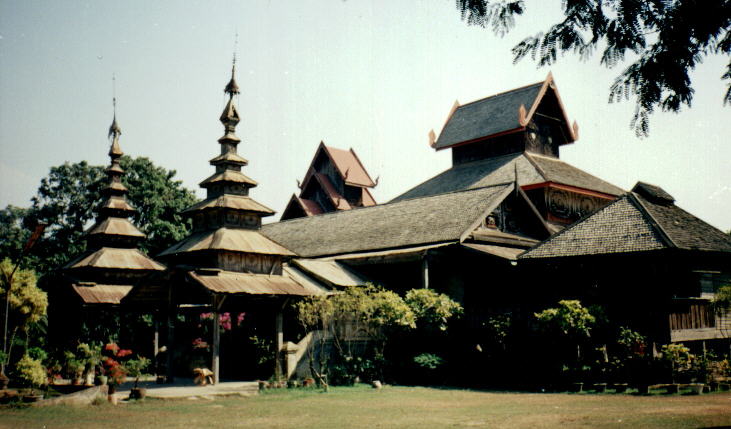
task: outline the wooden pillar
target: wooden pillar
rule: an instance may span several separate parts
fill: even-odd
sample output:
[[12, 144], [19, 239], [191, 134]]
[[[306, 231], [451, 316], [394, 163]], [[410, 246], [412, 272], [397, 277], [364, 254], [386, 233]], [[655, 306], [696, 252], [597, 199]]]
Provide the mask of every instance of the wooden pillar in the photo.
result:
[[429, 266], [427, 254], [426, 253], [423, 255], [422, 262], [422, 286], [425, 290], [429, 288]]
[[159, 368], [158, 362], [159, 354], [159, 334], [160, 326], [159, 319], [159, 315], [156, 311], [153, 315], [153, 326], [154, 330], [153, 339], [153, 363], [156, 376], [160, 374], [158, 372]]
[[220, 329], [219, 314], [220, 306], [223, 300], [219, 300], [218, 295], [213, 295], [213, 325], [212, 334], [213, 338], [212, 351], [212, 361], [213, 383], [218, 385], [220, 378]]
[[172, 308], [167, 311], [166, 318], [167, 337], [166, 350], [166, 381], [171, 384], [174, 380], [174, 332], [174, 328], [175, 314]]
[[276, 346], [275, 371], [275, 375], [278, 380], [281, 379], [283, 373], [282, 362], [282, 351], [284, 342], [283, 339], [283, 309], [279, 308], [276, 314]]

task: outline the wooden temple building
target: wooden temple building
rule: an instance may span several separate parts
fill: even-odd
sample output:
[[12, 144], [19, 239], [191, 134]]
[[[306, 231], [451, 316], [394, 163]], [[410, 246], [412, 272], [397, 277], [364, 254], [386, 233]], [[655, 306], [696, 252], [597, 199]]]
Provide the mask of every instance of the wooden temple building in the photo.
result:
[[298, 364], [283, 358], [283, 353], [301, 352], [295, 345], [306, 332], [284, 337], [290, 322], [286, 304], [293, 299], [331, 293], [371, 281], [398, 292], [425, 286], [447, 294], [464, 305], [465, 315], [458, 329], [449, 332], [455, 338], [453, 356], [468, 356], [488, 316], [509, 313], [527, 320], [536, 312], [569, 297], [607, 305], [617, 318], [642, 328], [656, 343], [728, 338], [729, 323], [708, 313], [708, 299], [718, 285], [731, 281], [731, 238], [674, 205], [674, 199], [658, 187], [639, 183], [630, 193], [559, 159], [561, 147], [578, 141], [578, 125], [570, 122], [552, 75], [540, 82], [464, 104], [455, 103], [439, 136], [430, 133], [430, 144], [436, 151], [451, 150], [453, 166], [386, 203], [376, 204], [369, 190], [376, 185], [354, 153], [320, 144], [301, 185], [300, 195], [293, 195], [279, 222], [262, 225], [262, 219], [275, 213], [249, 196], [257, 183], [241, 171], [249, 162], [239, 154], [236, 127], [241, 119], [235, 102], [239, 92], [233, 65], [231, 78], [224, 91], [229, 96], [220, 118], [225, 133], [218, 141], [221, 153], [209, 161], [216, 171], [199, 184], [207, 193], [206, 199], [183, 211], [193, 222], [192, 233], [157, 256], [168, 268], [144, 256], [134, 247], [143, 234], [126, 219], [133, 209], [125, 201], [119, 165], [119, 129], [115, 120], [109, 133], [113, 138], [106, 199], [97, 223], [87, 233], [89, 251], [64, 267], [71, 295], [84, 304], [124, 305], [131, 310], [153, 312], [163, 327], [169, 377], [175, 373], [174, 360], [184, 339], [176, 333], [176, 318], [184, 313], [212, 312], [210, 363], [216, 378], [249, 376], [226, 368], [248, 365], [249, 359], [239, 346], [222, 347], [219, 316], [227, 312], [243, 312], [268, 338], [275, 338], [277, 369], [287, 377]]
[[300, 190], [300, 196], [293, 194], [280, 219], [281, 220], [310, 216], [342, 210], [350, 210], [354, 208], [374, 206], [376, 202], [369, 190], [377, 185], [371, 178], [352, 148], [348, 151], [328, 146], [321, 142], [309, 167], [302, 182], [298, 183]]
[[[635, 298], [631, 307], [655, 343], [721, 337], [708, 308], [708, 294], [701, 296], [698, 279], [703, 279], [710, 294], [709, 277], [717, 285], [731, 274], [728, 236], [668, 203], [649, 196], [648, 186], [640, 186], [630, 193], [560, 160], [560, 147], [578, 140], [578, 125], [570, 124], [552, 75], [544, 81], [465, 104], [455, 104], [438, 138], [431, 132], [430, 145], [436, 150], [452, 150], [452, 167], [384, 204], [264, 225], [262, 233], [303, 257], [343, 263], [377, 283], [401, 292], [416, 287], [430, 287], [449, 294], [465, 306], [465, 321], [458, 334], [467, 345], [489, 316], [508, 313], [529, 320], [534, 312], [556, 304], [561, 299], [580, 297], [591, 303], [602, 303], [588, 292], [596, 289], [595, 276], [603, 276], [604, 288], [614, 292], [612, 303], [620, 313], [629, 297]], [[654, 235], [669, 237], [656, 245], [669, 248], [645, 254], [635, 246], [636, 236], [624, 236], [620, 230], [596, 228], [597, 240], [573, 243], [574, 231], [588, 232], [593, 228], [592, 212], [612, 217], [612, 222], [626, 222], [626, 213], [617, 210], [629, 203], [648, 208], [639, 216], [660, 231]], [[605, 233], [615, 233], [615, 241], [626, 243], [620, 254], [591, 257], [592, 266], [550, 251], [560, 242], [577, 251], [601, 251]], [[627, 282], [627, 266], [640, 270], [632, 282]], [[552, 257], [563, 260], [562, 271], [556, 268]], [[562, 233], [564, 229], [583, 218], [584, 222]]]

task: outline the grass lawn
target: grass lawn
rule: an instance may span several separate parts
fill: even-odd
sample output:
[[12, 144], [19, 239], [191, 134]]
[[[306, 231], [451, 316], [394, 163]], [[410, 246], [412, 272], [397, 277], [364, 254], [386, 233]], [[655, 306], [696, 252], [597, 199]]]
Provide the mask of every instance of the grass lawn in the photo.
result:
[[712, 427], [731, 425], [731, 393], [725, 392], [695, 396], [665, 395], [639, 396], [616, 394], [542, 394], [487, 392], [467, 390], [388, 386], [378, 391], [366, 386], [332, 388], [328, 394], [310, 390], [276, 391], [249, 398], [225, 398], [214, 400], [150, 400], [113, 406], [108, 404], [80, 407], [0, 408], [0, 428], [187, 428], [249, 427], [256, 428], [409, 428], [488, 427], [650, 427]]

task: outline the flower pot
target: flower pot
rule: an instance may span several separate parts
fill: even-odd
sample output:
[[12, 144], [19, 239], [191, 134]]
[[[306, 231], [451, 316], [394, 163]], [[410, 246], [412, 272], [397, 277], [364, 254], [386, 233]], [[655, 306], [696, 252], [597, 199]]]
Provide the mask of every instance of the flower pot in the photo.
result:
[[9, 383], [9, 379], [4, 373], [0, 373], [0, 389], [5, 390], [7, 389]]
[[27, 394], [29, 395], [24, 395], [21, 400], [25, 403], [32, 403], [40, 401], [43, 397], [41, 395], [31, 394]]
[[595, 383], [594, 386], [594, 390], [598, 393], [605, 393], [607, 388], [607, 384], [605, 383]]
[[666, 386], [666, 393], [669, 394], [677, 394], [679, 391], [679, 385], [674, 383]]
[[701, 383], [690, 384], [691, 392], [691, 393], [700, 395], [701, 394], [703, 393], [705, 386], [705, 384]]
[[108, 383], [108, 377], [104, 375], [101, 375], [96, 377], [96, 384], [101, 386], [109, 384]]
[[583, 391], [583, 387], [584, 383], [582, 382], [575, 382], [571, 384], [571, 386], [570, 391], [574, 392], [579, 393]]
[[140, 400], [145, 398], [146, 394], [146, 389], [137, 387], [136, 388], [132, 388], [130, 392], [129, 399]]
[[615, 383], [613, 386], [615, 390], [616, 393], [624, 393], [627, 391], [628, 385], [627, 383]]

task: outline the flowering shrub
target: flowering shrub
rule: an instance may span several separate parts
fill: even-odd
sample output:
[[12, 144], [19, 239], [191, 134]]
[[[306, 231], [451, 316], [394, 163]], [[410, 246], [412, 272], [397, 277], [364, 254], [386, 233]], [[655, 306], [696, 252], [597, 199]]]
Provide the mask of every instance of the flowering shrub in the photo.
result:
[[[226, 331], [230, 331], [233, 327], [231, 315], [228, 311], [223, 313], [219, 314], [219, 323], [220, 327]], [[214, 317], [214, 313], [210, 312], [200, 313], [200, 321], [212, 321]], [[245, 317], [245, 313], [241, 312], [243, 313], [239, 313], [236, 319], [236, 326], [241, 326]]]

